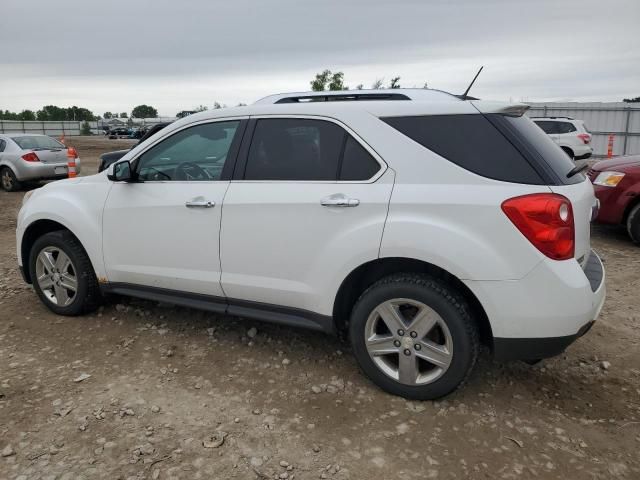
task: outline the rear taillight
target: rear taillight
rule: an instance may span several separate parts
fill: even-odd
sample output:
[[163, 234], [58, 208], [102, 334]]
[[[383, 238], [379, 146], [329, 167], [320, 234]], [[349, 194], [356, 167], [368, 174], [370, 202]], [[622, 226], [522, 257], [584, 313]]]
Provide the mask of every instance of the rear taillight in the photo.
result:
[[21, 158], [26, 161], [29, 162], [39, 162], [40, 160], [36, 153], [32, 152], [28, 152], [30, 153], [23, 154]]
[[576, 136], [582, 140], [584, 144], [589, 144], [591, 140], [591, 136], [590, 134], [582, 133], [584, 134], [579, 134]]
[[539, 193], [515, 197], [502, 202], [502, 209], [515, 226], [537, 249], [550, 258], [557, 260], [565, 260], [573, 258], [575, 251], [575, 233], [573, 212], [570, 201], [564, 196], [551, 193]]

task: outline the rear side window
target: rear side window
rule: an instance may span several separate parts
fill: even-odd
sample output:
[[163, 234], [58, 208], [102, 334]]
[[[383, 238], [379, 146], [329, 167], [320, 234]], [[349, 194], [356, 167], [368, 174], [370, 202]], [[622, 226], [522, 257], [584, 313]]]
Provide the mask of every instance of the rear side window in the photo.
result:
[[341, 180], [368, 180], [379, 170], [380, 166], [363, 147], [359, 144], [342, 128], [335, 123], [321, 120], [293, 118], [257, 119], [247, 159], [244, 180], [332, 181]]
[[0, 152], [4, 152], [6, 146], [6, 142], [5, 141], [0, 139]]
[[[540, 175], [520, 152], [487, 118], [480, 114], [465, 114], [463, 115], [441, 115], [382, 118], [383, 121], [418, 143], [461, 167], [484, 177], [507, 182], [529, 184], [545, 184]], [[543, 136], [546, 135], [530, 121], [531, 126]]]

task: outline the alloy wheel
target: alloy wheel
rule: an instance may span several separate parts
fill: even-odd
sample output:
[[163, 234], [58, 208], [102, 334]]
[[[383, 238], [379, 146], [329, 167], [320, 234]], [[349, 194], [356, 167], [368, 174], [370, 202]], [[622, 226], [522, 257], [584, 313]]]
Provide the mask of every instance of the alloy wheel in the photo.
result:
[[420, 302], [409, 299], [399, 298], [386, 301], [377, 306], [368, 317], [365, 328], [365, 345], [371, 358], [378, 368], [388, 376], [405, 385], [416, 386], [429, 384], [437, 380], [449, 369], [453, 356], [453, 345], [451, 333], [443, 319], [435, 310]]
[[78, 286], [77, 275], [76, 270], [68, 255], [63, 251], [56, 247], [46, 247], [40, 251], [36, 259], [36, 273], [38, 285], [47, 299], [55, 305], [63, 307], [72, 303], [77, 292]]
[[13, 180], [8, 170], [4, 170], [2, 173], [2, 184], [4, 189], [9, 191], [12, 190], [13, 186]]

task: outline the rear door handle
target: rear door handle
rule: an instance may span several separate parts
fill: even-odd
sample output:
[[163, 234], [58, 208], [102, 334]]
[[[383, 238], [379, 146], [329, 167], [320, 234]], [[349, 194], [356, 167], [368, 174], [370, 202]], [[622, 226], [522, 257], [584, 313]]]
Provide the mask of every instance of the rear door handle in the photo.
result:
[[185, 202], [185, 206], [189, 208], [211, 208], [215, 206], [215, 202], [204, 200], [190, 200], [192, 201], [187, 201]]
[[357, 207], [360, 203], [359, 199], [351, 198], [347, 197], [342, 194], [337, 194], [322, 198], [320, 202], [322, 206], [331, 207]]

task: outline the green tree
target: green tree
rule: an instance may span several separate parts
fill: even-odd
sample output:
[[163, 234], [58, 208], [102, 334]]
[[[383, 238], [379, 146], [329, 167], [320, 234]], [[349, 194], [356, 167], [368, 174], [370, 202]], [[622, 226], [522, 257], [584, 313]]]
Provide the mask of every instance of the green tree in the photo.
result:
[[331, 90], [335, 91], [342, 90], [348, 90], [348, 87], [344, 85], [344, 72], [332, 72], [327, 69], [320, 73], [316, 74], [315, 79], [310, 82], [311, 88], [314, 91], [320, 91]]
[[364, 87], [364, 85], [362, 84], [358, 84], [356, 87], [357, 90], [362, 90]]
[[86, 121], [84, 121], [81, 127], [80, 134], [83, 135], [92, 135], [92, 132], [89, 123]]
[[66, 109], [61, 108], [53, 105], [48, 105], [37, 111], [37, 119], [41, 121], [59, 121], [66, 120]]
[[74, 106], [65, 109], [65, 116], [64, 120], [85, 121], [92, 121], [96, 118], [91, 111], [85, 108]]
[[127, 112], [121, 112], [119, 115], [120, 118], [124, 119], [128, 118], [128, 116]]
[[224, 108], [227, 106], [219, 103], [220, 102], [215, 101], [213, 105], [213, 109], [219, 109]]
[[391, 79], [389, 87], [391, 89], [396, 89], [401, 88], [399, 82], [400, 78], [399, 76]]
[[108, 111], [104, 113], [103, 116], [104, 119], [112, 119], [114, 116], [115, 115], [111, 112]]
[[200, 105], [194, 110], [197, 112], [207, 111], [208, 109], [208, 107], [204, 105]]
[[379, 78], [374, 81], [371, 87], [373, 89], [381, 89], [383, 86], [384, 78]]
[[135, 107], [134, 108], [131, 113], [131, 117], [136, 118], [157, 118], [158, 114], [157, 110], [153, 107], [148, 105], [143, 104]]
[[630, 103], [636, 103], [640, 102], [640, 95], [639, 97], [629, 98], [627, 98], [623, 99], [623, 102]]
[[25, 109], [27, 110], [23, 110], [20, 114], [18, 114], [19, 119], [25, 121], [35, 121], [36, 119], [36, 113], [31, 110]]

